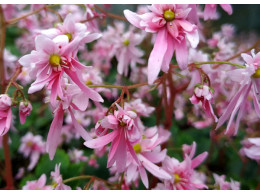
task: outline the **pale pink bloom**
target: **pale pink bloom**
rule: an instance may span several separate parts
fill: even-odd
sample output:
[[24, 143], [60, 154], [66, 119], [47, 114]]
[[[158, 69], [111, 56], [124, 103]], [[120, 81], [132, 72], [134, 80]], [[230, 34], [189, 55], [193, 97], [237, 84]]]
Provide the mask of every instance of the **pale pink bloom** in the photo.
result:
[[63, 4], [65, 5], [60, 5], [60, 9], [58, 10], [59, 14], [63, 17], [61, 18], [65, 18], [69, 13], [73, 15], [73, 19], [77, 22], [81, 21], [79, 20], [84, 20], [84, 12], [81, 8], [80, 6], [71, 4]]
[[51, 172], [51, 176], [54, 182], [54, 190], [71, 190], [71, 187], [64, 184], [63, 183], [62, 175], [60, 173], [60, 169], [61, 163], [57, 164], [56, 163], [55, 170], [54, 172]]
[[165, 159], [167, 150], [166, 149], [162, 150], [160, 146], [158, 145], [162, 143], [161, 137], [159, 135], [158, 130], [155, 126], [155, 128], [151, 128], [144, 131], [142, 138], [140, 141], [132, 146], [134, 149], [138, 159], [139, 159], [140, 163], [139, 165], [129, 154], [127, 165], [128, 164], [126, 171], [127, 177], [127, 182], [129, 182], [135, 178], [135, 172], [139, 172], [142, 181], [146, 188], [148, 188], [149, 187], [147, 174], [145, 170], [149, 171], [152, 174], [156, 177], [160, 179], [171, 179], [171, 176], [164, 170], [160, 167], [154, 164], [156, 164], [161, 162]]
[[84, 155], [84, 154], [82, 150], [79, 150], [74, 148], [73, 150], [69, 150], [68, 155], [69, 153], [70, 160], [74, 163], [85, 162], [89, 159], [85, 156]]
[[[102, 75], [103, 77], [101, 70], [97, 69], [95, 67], [88, 71], [85, 71], [82, 73], [83, 81], [86, 85], [102, 85], [104, 83], [103, 80]], [[104, 95], [108, 98], [112, 96], [111, 93], [111, 89], [105, 88], [94, 88], [96, 92], [97, 91], [99, 93], [103, 92]], [[95, 105], [97, 103], [96, 101]]]
[[105, 184], [105, 183], [101, 181], [95, 180], [93, 184], [92, 185], [91, 189], [94, 190], [110, 190]]
[[23, 186], [22, 190], [51, 190], [52, 188], [51, 186], [47, 185], [46, 184], [46, 175], [44, 174], [42, 174], [40, 178], [38, 180], [34, 181], [27, 181], [25, 186]]
[[243, 141], [242, 143], [244, 147], [240, 150], [240, 153], [243, 155], [247, 156], [248, 158], [256, 160], [260, 162], [260, 138], [258, 137], [254, 138], [248, 138], [248, 139]]
[[124, 10], [125, 17], [127, 18], [130, 23], [137, 27], [146, 31], [146, 32], [157, 33], [155, 42], [154, 47], [150, 55], [148, 62], [148, 81], [151, 85], [157, 77], [160, 71], [166, 72], [168, 71], [170, 62], [173, 55], [174, 51], [176, 52], [176, 58], [179, 65], [181, 69], [186, 69], [188, 64], [188, 51], [186, 43], [186, 40], [188, 40], [193, 48], [195, 48], [199, 42], [199, 36], [197, 26], [189, 21], [189, 14], [193, 8], [188, 7], [188, 5], [172, 4], [155, 4], [147, 7], [151, 12], [146, 13], [141, 15], [137, 15], [137, 14], [128, 10]]
[[76, 56], [78, 49], [80, 43], [85, 43], [90, 42], [100, 37], [100, 34], [95, 34], [83, 33], [70, 42], [66, 35], [62, 35], [58, 36], [53, 40], [45, 36], [41, 35], [36, 37], [35, 42], [36, 52], [34, 49], [31, 53], [20, 58], [19, 63], [24, 66], [27, 67], [33, 66], [32, 75], [36, 77], [36, 81], [30, 86], [28, 93], [30, 94], [40, 90], [47, 84], [49, 84], [47, 88], [51, 90], [51, 103], [53, 104], [58, 95], [60, 99], [64, 99], [61, 87], [64, 80], [62, 76], [65, 72], [73, 82], [78, 85], [81, 90], [85, 93], [87, 97], [95, 101], [103, 101], [102, 97], [96, 92], [92, 89], [88, 88], [81, 80], [80, 76], [80, 72], [84, 70], [88, 70], [90, 68], [77, 61], [77, 56]]
[[9, 20], [10, 19], [15, 18], [16, 15], [18, 11], [17, 9], [17, 5], [13, 4], [2, 4], [2, 7], [5, 20]]
[[[217, 129], [227, 121], [230, 116], [226, 132], [228, 134], [236, 135], [237, 133], [240, 121], [245, 111], [246, 101], [249, 94], [251, 90], [253, 93], [253, 102], [255, 110], [260, 118], [260, 106], [259, 102], [260, 82], [260, 51], [255, 55], [254, 50], [251, 51], [252, 56], [245, 54], [240, 54], [246, 63], [244, 68], [232, 70], [227, 73], [228, 77], [232, 79], [233, 81], [238, 82], [241, 86], [239, 90], [231, 100], [227, 107], [225, 111], [219, 119], [216, 129]], [[235, 127], [232, 131], [231, 127], [236, 114], [237, 116], [235, 123]]]
[[194, 104], [199, 104], [201, 102], [204, 110], [209, 117], [211, 117], [217, 122], [218, 120], [215, 114], [214, 113], [213, 109], [211, 105], [211, 103], [213, 100], [213, 96], [212, 91], [210, 87], [206, 85], [202, 85], [204, 86], [197, 86], [195, 87], [193, 96], [190, 99], [191, 103]]
[[98, 162], [97, 164], [97, 159], [92, 157], [91, 157], [88, 162], [88, 165], [94, 167], [94, 168], [98, 168], [99, 166]]
[[[217, 5], [218, 4], [206, 4], [204, 10], [204, 20], [213, 19], [214, 19], [215, 13], [216, 13]], [[230, 15], [234, 12], [233, 11], [232, 8], [230, 4], [220, 4], [221, 8]]]
[[[78, 37], [76, 36], [81, 36], [82, 33], [86, 33], [87, 32], [87, 28], [86, 25], [75, 21], [74, 17], [75, 16], [70, 13], [69, 13], [64, 20], [64, 22], [62, 23], [57, 24], [56, 28], [52, 28], [45, 30], [40, 31], [39, 33], [44, 35], [52, 39], [53, 39], [60, 35], [65, 35], [68, 37], [69, 41], [72, 41]], [[83, 44], [85, 42], [79, 42], [79, 44]], [[99, 35], [94, 33], [94, 34], [91, 35]]]
[[193, 126], [197, 129], [202, 129], [207, 127], [211, 125], [213, 121], [212, 118], [206, 118], [206, 119], [202, 121], [198, 121], [192, 122]]
[[21, 140], [21, 144], [19, 148], [19, 152], [23, 154], [25, 157], [29, 157], [30, 155], [30, 163], [28, 166], [28, 170], [32, 170], [38, 162], [40, 155], [45, 153], [45, 142], [43, 142], [42, 137], [39, 135], [34, 136], [31, 132], [29, 132], [24, 136], [23, 136]]
[[4, 61], [5, 75], [5, 79], [10, 79], [10, 78], [13, 74], [15, 71], [17, 66], [16, 61], [17, 61], [17, 57], [13, 55], [12, 55], [10, 51], [6, 49], [4, 49]]
[[[136, 113], [132, 111], [127, 111], [123, 109], [117, 104], [118, 110], [114, 111], [114, 113], [107, 116], [96, 124], [96, 133], [98, 138], [90, 140], [85, 142], [84, 145], [90, 148], [100, 148], [106, 145], [111, 142], [112, 142], [108, 157], [107, 167], [111, 167], [115, 162], [119, 173], [125, 171], [126, 163], [127, 151], [131, 152], [130, 153], [137, 163], [140, 163], [131, 144], [137, 143], [141, 137], [141, 133], [138, 124], [135, 122], [137, 117]], [[112, 129], [113, 131], [109, 133], [108, 129]]]
[[30, 115], [32, 108], [32, 106], [30, 102], [20, 102], [19, 109], [19, 113], [20, 123], [23, 124], [25, 123], [26, 119], [26, 117]]
[[142, 99], [137, 99], [133, 101], [132, 101], [128, 103], [127, 101], [125, 104], [125, 110], [133, 111], [134, 112], [139, 116], [144, 116], [148, 117], [155, 109], [155, 108], [148, 105], [143, 102], [142, 103]]
[[231, 182], [227, 182], [225, 179], [227, 178], [225, 177], [227, 176], [223, 175], [220, 176], [214, 173], [213, 172], [213, 176], [215, 181], [215, 185], [217, 189], [222, 190], [239, 190], [240, 188], [240, 183], [231, 179]]
[[201, 154], [194, 158], [196, 148], [196, 144], [197, 143], [193, 142], [193, 145], [189, 147], [188, 146], [184, 146], [184, 161], [180, 162], [177, 159], [166, 156], [166, 157], [162, 164], [163, 169], [169, 173], [170, 174], [175, 176], [170, 180], [165, 180], [164, 182], [166, 190], [167, 189], [187, 190], [204, 189], [208, 187], [204, 184], [194, 176], [194, 169], [198, 166], [204, 161], [208, 154], [209, 153], [205, 152]]
[[33, 80], [34, 79], [30, 76], [30, 72], [31, 68], [29, 67], [24, 67], [23, 66], [22, 71], [17, 78], [17, 80], [18, 80], [20, 81], [22, 85], [26, 85], [32, 82]]
[[131, 69], [135, 69], [137, 63], [142, 64], [146, 63], [144, 62], [146, 61], [140, 58], [145, 54], [142, 50], [137, 47], [143, 40], [145, 36], [143, 35], [145, 34], [141, 34], [134, 32], [133, 33], [133, 29], [129, 29], [129, 31], [120, 36], [120, 39], [118, 39], [118, 46], [115, 47], [117, 51], [115, 55], [117, 59], [118, 63], [117, 68], [118, 73], [121, 75], [127, 76], [128, 75], [129, 67], [128, 69], [129, 64], [131, 65]]
[[231, 24], [223, 24], [221, 27], [221, 31], [223, 35], [226, 39], [229, 39], [233, 37], [235, 33], [235, 26]]
[[12, 102], [11, 98], [6, 94], [1, 94], [0, 97], [0, 136], [2, 136], [8, 132], [10, 128], [12, 119], [12, 112], [11, 108]]

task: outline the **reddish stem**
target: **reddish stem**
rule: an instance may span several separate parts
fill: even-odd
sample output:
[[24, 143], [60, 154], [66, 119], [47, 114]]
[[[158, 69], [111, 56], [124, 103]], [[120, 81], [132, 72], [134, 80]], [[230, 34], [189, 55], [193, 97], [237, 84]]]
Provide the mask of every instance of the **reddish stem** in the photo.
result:
[[[5, 18], [4, 18], [2, 6], [0, 4], [0, 9], [1, 27], [1, 36], [0, 55], [0, 63], [1, 81], [1, 94], [5, 92], [6, 82], [5, 84], [5, 80], [4, 55], [5, 42], [6, 34], [6, 29]], [[5, 166], [5, 170], [6, 188], [4, 189], [14, 189], [13, 179], [12, 172], [12, 167], [10, 155], [8, 140], [8, 133], [6, 133], [3, 137], [3, 146], [4, 152]]]

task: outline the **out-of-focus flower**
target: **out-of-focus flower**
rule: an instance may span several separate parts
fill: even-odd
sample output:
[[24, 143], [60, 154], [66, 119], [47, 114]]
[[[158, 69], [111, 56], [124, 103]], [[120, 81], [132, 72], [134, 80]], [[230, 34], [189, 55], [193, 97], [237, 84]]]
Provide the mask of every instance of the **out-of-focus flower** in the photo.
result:
[[[216, 11], [217, 5], [218, 4], [206, 4], [204, 10], [204, 20], [213, 19], [214, 19]], [[230, 16], [233, 12], [232, 8], [230, 4], [220, 4], [220, 5], [224, 11], [226, 11]]]
[[213, 176], [215, 181], [215, 185], [217, 189], [222, 190], [239, 190], [240, 188], [240, 183], [231, 179], [231, 182], [227, 182], [225, 179], [227, 178], [225, 177], [227, 176], [223, 175], [220, 176], [214, 173], [213, 172]]
[[28, 170], [32, 170], [34, 168], [38, 161], [41, 154], [45, 153], [45, 142], [42, 141], [42, 137], [39, 135], [34, 136], [31, 132], [29, 132], [24, 136], [22, 137], [21, 142], [22, 142], [19, 148], [19, 152], [23, 154], [25, 157], [29, 157], [30, 155], [30, 163], [28, 167]]
[[69, 150], [68, 155], [69, 153], [70, 160], [75, 163], [81, 162], [85, 162], [89, 159], [85, 156], [84, 155], [84, 154], [82, 150], [79, 150], [74, 148], [73, 150]]
[[10, 97], [6, 94], [1, 94], [0, 97], [0, 136], [2, 136], [8, 132], [10, 128], [12, 119], [12, 114], [11, 107], [12, 101]]
[[258, 137], [254, 138], [249, 138], [245, 140], [242, 141], [243, 147], [240, 151], [241, 154], [246, 156], [251, 159], [253, 159], [260, 162], [260, 138]]
[[46, 176], [44, 173], [38, 180], [34, 181], [27, 181], [26, 185], [22, 187], [24, 188], [21, 189], [26, 190], [51, 190], [52, 188], [51, 186], [47, 185], [46, 184]]
[[60, 169], [61, 163], [60, 163], [57, 165], [56, 163], [55, 170], [54, 172], [51, 172], [51, 176], [53, 180], [54, 184], [53, 183], [54, 190], [71, 190], [71, 187], [64, 184], [63, 183], [62, 175], [60, 173]]

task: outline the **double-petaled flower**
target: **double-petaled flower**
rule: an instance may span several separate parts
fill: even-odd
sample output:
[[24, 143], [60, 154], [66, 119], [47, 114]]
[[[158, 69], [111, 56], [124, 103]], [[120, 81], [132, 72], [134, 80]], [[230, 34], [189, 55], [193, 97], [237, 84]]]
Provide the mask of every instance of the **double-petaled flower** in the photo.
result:
[[194, 48], [198, 45], [199, 41], [199, 36], [197, 26], [190, 20], [192, 16], [188, 16], [193, 8], [189, 7], [189, 5], [169, 4], [155, 4], [148, 7], [151, 12], [139, 15], [135, 13], [128, 10], [124, 11], [125, 16], [131, 24], [147, 32], [156, 33], [156, 38], [153, 49], [150, 55], [148, 62], [148, 81], [151, 85], [157, 77], [160, 71], [167, 72], [169, 69], [169, 65], [173, 56], [174, 50], [176, 53], [176, 58], [179, 65], [181, 69], [186, 69], [188, 64], [188, 50], [186, 40], [188, 40], [191, 46]]

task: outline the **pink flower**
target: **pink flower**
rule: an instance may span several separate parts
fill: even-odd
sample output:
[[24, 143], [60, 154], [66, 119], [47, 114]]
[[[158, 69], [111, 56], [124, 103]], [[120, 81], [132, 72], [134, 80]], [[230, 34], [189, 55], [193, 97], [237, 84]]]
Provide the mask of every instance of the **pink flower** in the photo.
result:
[[61, 163], [60, 163], [57, 165], [56, 163], [55, 170], [54, 172], [51, 172], [51, 176], [54, 182], [55, 182], [54, 185], [54, 190], [71, 190], [71, 187], [64, 184], [63, 183], [62, 175], [60, 173], [60, 169]]
[[[65, 18], [63, 23], [61, 23], [57, 24], [56, 28], [52, 28], [45, 30], [40, 31], [40, 33], [52, 39], [60, 35], [65, 35], [68, 37], [69, 41], [75, 40], [77, 36], [80, 36], [80, 34], [87, 32], [87, 28], [85, 24], [77, 22], [76, 22], [74, 18], [75, 16], [70, 13], [65, 17]], [[91, 34], [94, 35], [99, 35], [97, 34]], [[83, 42], [82, 43], [83, 45]]]
[[11, 109], [12, 101], [10, 97], [6, 94], [1, 94], [0, 97], [0, 136], [2, 136], [8, 132], [10, 128], [12, 119], [12, 113]]
[[241, 153], [251, 159], [252, 159], [256, 160], [260, 162], [260, 138], [258, 137], [254, 138], [249, 138], [246, 140], [244, 140], [242, 144], [245, 146], [240, 150], [240, 154]]
[[134, 179], [134, 177], [137, 171], [138, 171], [141, 177], [141, 179], [146, 188], [150, 187], [149, 186], [148, 181], [148, 177], [146, 172], [145, 169], [147, 170], [156, 177], [160, 179], [171, 179], [171, 176], [164, 170], [160, 167], [156, 165], [155, 164], [155, 163], [159, 163], [163, 161], [165, 159], [167, 150], [165, 148], [163, 151], [159, 145], [162, 141], [160, 136], [159, 138], [158, 128], [150, 128], [145, 131], [140, 141], [132, 146], [134, 149], [138, 159], [139, 159], [140, 163], [139, 165], [134, 159], [129, 156], [127, 165], [128, 164], [126, 172], [127, 174], [127, 181], [129, 182]]
[[24, 185], [22, 189], [25, 190], [50, 190], [53, 188], [50, 186], [46, 185], [46, 175], [44, 174], [42, 174], [40, 178], [38, 180], [34, 181], [27, 181], [26, 185], [25, 186]]
[[175, 176], [170, 180], [165, 180], [164, 182], [166, 190], [167, 189], [187, 190], [191, 190], [207, 188], [207, 186], [196, 179], [194, 169], [198, 166], [204, 161], [208, 154], [209, 153], [205, 152], [201, 154], [194, 158], [193, 158], [195, 154], [196, 148], [196, 143], [194, 142], [191, 147], [187, 148], [187, 146], [184, 147], [184, 161], [180, 162], [177, 159], [166, 156], [166, 157], [162, 164], [163, 169], [170, 174]]
[[[218, 4], [207, 4], [205, 5], [204, 14], [204, 20], [213, 19], [214, 19], [216, 11], [217, 5]], [[220, 5], [224, 11], [225, 11], [230, 15], [231, 15], [233, 11], [232, 8], [230, 4], [220, 4]]]
[[48, 89], [51, 90], [51, 97], [50, 101], [53, 104], [57, 98], [57, 95], [60, 99], [64, 99], [61, 87], [63, 82], [63, 74], [66, 73], [73, 82], [78, 85], [81, 90], [85, 93], [87, 97], [95, 101], [103, 101], [102, 97], [96, 92], [92, 89], [89, 88], [81, 81], [80, 74], [81, 71], [90, 69], [86, 66], [77, 61], [77, 56], [76, 56], [78, 49], [80, 43], [85, 43], [90, 42], [100, 37], [100, 34], [96, 34], [82, 33], [70, 42], [68, 36], [64, 35], [57, 36], [52, 40], [46, 36], [40, 35], [36, 37], [35, 42], [36, 51], [33, 50], [30, 54], [23, 56], [19, 61], [20, 64], [26, 67], [31, 65], [34, 67], [32, 71], [32, 75], [36, 76], [36, 80], [29, 89], [28, 93], [30, 94], [40, 90], [48, 83]]
[[196, 86], [194, 92], [193, 96], [190, 99], [191, 103], [194, 104], [199, 104], [201, 101], [203, 108], [209, 117], [211, 117], [217, 122], [218, 120], [215, 114], [214, 113], [213, 109], [210, 103], [211, 101], [212, 103], [213, 99], [212, 89], [206, 85], [198, 85], [200, 86]]
[[141, 34], [137, 34], [136, 32], [133, 32], [133, 29], [129, 29], [129, 31], [120, 36], [120, 39], [116, 40], [118, 42], [116, 47], [116, 51], [117, 51], [115, 55], [117, 59], [118, 63], [117, 68], [118, 73], [121, 75], [128, 76], [128, 67], [130, 63], [132, 69], [136, 68], [136, 63], [143, 64], [146, 62], [141, 58], [144, 54], [144, 52], [138, 48], [137, 47], [143, 40], [145, 36]]
[[[83, 144], [90, 148], [100, 148], [106, 145], [111, 142], [112, 142], [108, 157], [107, 167], [110, 167], [116, 162], [118, 172], [122, 172], [125, 170], [126, 164], [127, 151], [131, 152], [130, 153], [137, 163], [140, 163], [132, 146], [132, 144], [136, 143], [140, 140], [141, 136], [140, 130], [135, 120], [137, 116], [134, 112], [130, 111], [126, 111], [122, 109], [118, 104], [117, 107], [119, 109], [112, 114], [110, 114], [96, 124], [96, 133], [98, 136], [98, 138], [87, 141]], [[113, 131], [109, 133], [108, 129], [112, 129]]]
[[148, 81], [151, 85], [157, 77], [161, 69], [164, 73], [168, 71], [170, 62], [172, 58], [174, 51], [176, 52], [176, 58], [179, 65], [181, 69], [186, 69], [188, 64], [188, 51], [186, 43], [186, 38], [190, 43], [193, 48], [195, 48], [199, 42], [199, 36], [197, 26], [188, 21], [189, 15], [192, 9], [188, 5], [170, 4], [155, 4], [147, 8], [152, 11], [141, 15], [138, 15], [128, 10], [124, 10], [125, 17], [127, 18], [130, 23], [137, 27], [146, 31], [146, 32], [157, 33], [155, 42], [154, 47], [150, 55], [148, 62]]
[[222, 190], [239, 190], [240, 188], [240, 183], [235, 181], [231, 179], [231, 182], [229, 182], [225, 181], [226, 177], [227, 176], [223, 175], [220, 176], [214, 173], [213, 172], [213, 176], [215, 181], [215, 185], [217, 189]]
[[42, 141], [42, 137], [38, 135], [34, 136], [31, 132], [29, 132], [24, 136], [22, 137], [21, 142], [22, 142], [19, 148], [19, 152], [23, 154], [25, 157], [29, 157], [30, 155], [30, 163], [28, 166], [28, 170], [32, 170], [34, 168], [38, 161], [41, 154], [45, 153], [45, 142]]
[[19, 110], [20, 123], [23, 124], [24, 124], [26, 120], [26, 117], [30, 115], [32, 108], [32, 106], [30, 102], [25, 102], [27, 103], [21, 102], [20, 101]]
[[74, 150], [69, 150], [68, 155], [69, 153], [70, 160], [75, 163], [84, 162], [85, 162], [89, 159], [85, 156], [84, 155], [84, 154], [82, 150], [72, 149]]
[[[260, 51], [255, 55], [254, 50], [251, 51], [252, 56], [245, 54], [240, 54], [246, 63], [244, 68], [232, 70], [227, 72], [227, 77], [228, 75], [233, 81], [238, 82], [241, 86], [239, 90], [233, 98], [232, 98], [225, 111], [219, 119], [216, 129], [217, 129], [227, 121], [229, 116], [230, 117], [227, 128], [226, 133], [232, 135], [236, 135], [238, 130], [239, 124], [245, 110], [246, 102], [248, 96], [252, 88], [253, 96], [253, 103], [257, 114], [260, 118], [260, 106], [259, 102], [260, 82]], [[231, 128], [233, 123], [234, 117], [238, 112], [235, 124], [235, 128]]]

